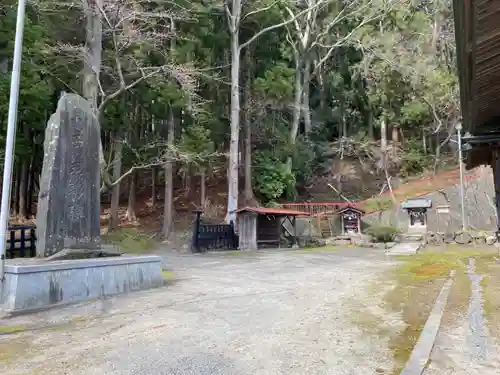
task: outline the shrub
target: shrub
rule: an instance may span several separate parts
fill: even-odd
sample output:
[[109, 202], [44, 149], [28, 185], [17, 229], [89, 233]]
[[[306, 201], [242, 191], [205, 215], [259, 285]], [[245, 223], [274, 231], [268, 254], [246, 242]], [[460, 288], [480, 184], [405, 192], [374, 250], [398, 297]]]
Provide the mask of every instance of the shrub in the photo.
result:
[[385, 243], [394, 241], [395, 236], [399, 233], [399, 229], [395, 227], [391, 226], [375, 225], [377, 226], [372, 226], [367, 229], [365, 233], [371, 236], [374, 242], [380, 242]]

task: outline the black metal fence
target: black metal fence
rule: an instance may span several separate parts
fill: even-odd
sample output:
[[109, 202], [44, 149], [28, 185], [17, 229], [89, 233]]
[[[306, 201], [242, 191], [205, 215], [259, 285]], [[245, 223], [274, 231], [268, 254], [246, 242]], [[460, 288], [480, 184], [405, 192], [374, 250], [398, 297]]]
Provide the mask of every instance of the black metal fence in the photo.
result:
[[9, 226], [8, 231], [9, 235], [8, 236], [6, 250], [6, 258], [9, 259], [17, 258], [34, 257], [36, 256], [36, 227], [31, 225], [27, 226], [20, 225], [15, 226]]
[[236, 250], [238, 247], [238, 236], [236, 235], [233, 223], [227, 224], [206, 224], [201, 222], [201, 212], [197, 211], [196, 220], [194, 224], [192, 247], [192, 252], [202, 252], [210, 250]]

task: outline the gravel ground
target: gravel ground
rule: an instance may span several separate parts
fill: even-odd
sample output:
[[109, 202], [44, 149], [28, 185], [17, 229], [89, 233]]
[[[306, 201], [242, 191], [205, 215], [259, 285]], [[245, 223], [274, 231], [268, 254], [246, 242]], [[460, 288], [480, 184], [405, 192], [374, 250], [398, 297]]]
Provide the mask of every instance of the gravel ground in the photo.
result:
[[0, 324], [18, 324], [28, 327], [25, 332], [0, 337], [0, 352], [10, 347], [10, 356], [0, 354], [0, 374], [136, 374], [257, 375], [298, 374], [367, 375], [384, 372], [392, 367], [391, 354], [382, 340], [364, 335], [346, 315], [352, 300], [365, 300], [363, 287], [379, 273], [387, 270], [391, 263], [377, 252], [347, 249], [336, 253], [302, 252], [271, 252], [236, 256], [218, 254], [165, 256], [165, 264], [176, 273], [175, 283], [163, 288], [3, 321]]

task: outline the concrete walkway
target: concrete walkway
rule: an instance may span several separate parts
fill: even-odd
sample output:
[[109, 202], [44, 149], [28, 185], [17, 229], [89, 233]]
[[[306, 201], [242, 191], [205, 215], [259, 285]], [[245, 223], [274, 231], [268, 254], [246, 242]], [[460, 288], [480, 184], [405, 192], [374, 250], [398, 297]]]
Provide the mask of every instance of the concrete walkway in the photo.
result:
[[335, 375], [384, 373], [392, 367], [392, 356], [384, 341], [363, 334], [346, 315], [350, 301], [357, 300], [365, 304], [364, 286], [391, 265], [382, 253], [367, 250], [348, 249], [338, 252], [269, 252], [264, 254], [232, 255], [165, 255], [165, 262], [176, 274], [176, 282], [164, 288], [8, 320], [0, 321], [0, 325], [16, 325], [25, 332], [0, 336], [0, 374], [83, 374], [167, 374], [224, 375], [330, 374]]
[[452, 324], [443, 324], [437, 337], [428, 367], [423, 375], [493, 375], [500, 374], [500, 347], [490, 335], [484, 320], [484, 310], [482, 304], [482, 297], [481, 276], [475, 273], [475, 259], [470, 259], [468, 267], [468, 274], [471, 284], [471, 294], [466, 314], [460, 314], [454, 317]]

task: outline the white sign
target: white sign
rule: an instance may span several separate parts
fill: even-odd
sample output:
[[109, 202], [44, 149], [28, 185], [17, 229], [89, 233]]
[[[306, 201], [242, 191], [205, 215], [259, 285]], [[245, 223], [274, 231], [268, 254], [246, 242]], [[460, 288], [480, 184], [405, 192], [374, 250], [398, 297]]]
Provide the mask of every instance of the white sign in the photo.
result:
[[437, 208], [436, 206], [437, 213], [440, 214], [449, 214], [450, 210], [449, 212], [449, 206], [438, 206]]

